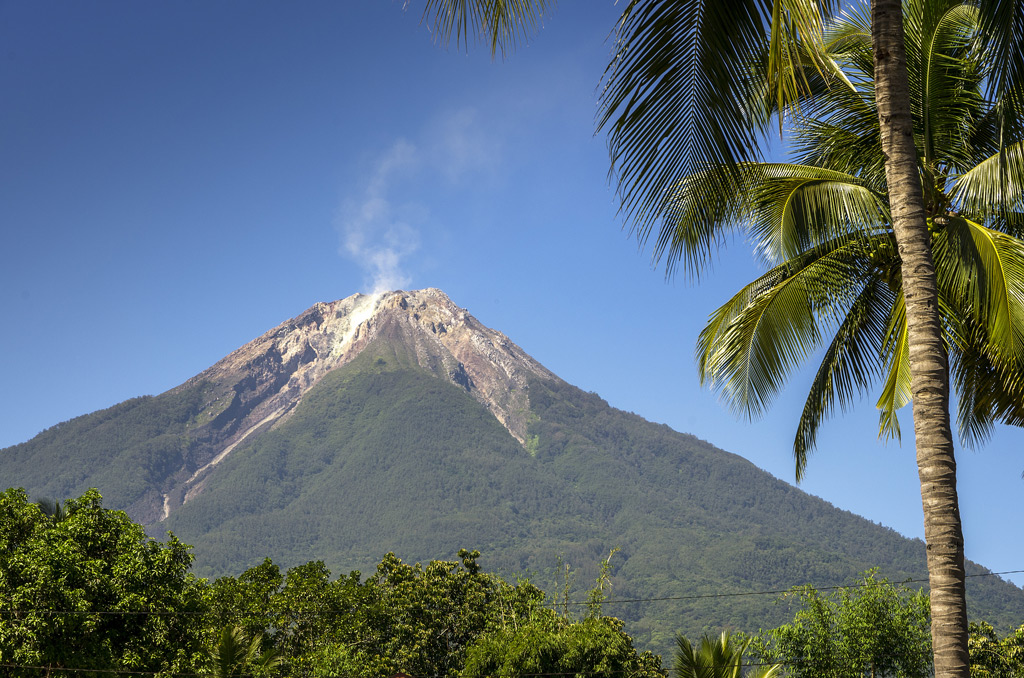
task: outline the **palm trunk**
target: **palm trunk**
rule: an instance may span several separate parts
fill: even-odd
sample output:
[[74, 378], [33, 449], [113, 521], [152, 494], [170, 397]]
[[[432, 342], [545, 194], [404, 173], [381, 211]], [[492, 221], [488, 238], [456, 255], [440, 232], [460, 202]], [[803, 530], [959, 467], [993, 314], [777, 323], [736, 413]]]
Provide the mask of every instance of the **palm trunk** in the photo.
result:
[[949, 414], [949, 381], [948, 358], [942, 341], [936, 277], [913, 136], [900, 0], [872, 0], [872, 33], [874, 47], [876, 96], [894, 232], [900, 253], [906, 309], [914, 425], [923, 508], [931, 600], [932, 633], [935, 676], [939, 678], [969, 678], [963, 542], [956, 487], [956, 470]]

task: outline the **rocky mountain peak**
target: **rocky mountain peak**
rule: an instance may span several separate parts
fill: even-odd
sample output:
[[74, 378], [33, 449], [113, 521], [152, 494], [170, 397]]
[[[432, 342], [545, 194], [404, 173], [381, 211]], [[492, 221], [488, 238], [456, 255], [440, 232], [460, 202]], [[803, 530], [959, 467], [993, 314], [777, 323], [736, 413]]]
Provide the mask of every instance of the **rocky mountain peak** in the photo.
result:
[[457, 306], [439, 289], [431, 288], [414, 291], [394, 291], [370, 295], [356, 294], [334, 302], [319, 303], [246, 344], [178, 388], [186, 388], [202, 382], [215, 385], [195, 433], [196, 446], [190, 466], [196, 470], [179, 474], [175, 486], [165, 493], [156, 518], [165, 518], [176, 508], [202, 491], [204, 478], [245, 439], [256, 432], [277, 425], [293, 411], [306, 393], [331, 371], [350, 362], [378, 339], [399, 345], [426, 370], [461, 387], [486, 407], [520, 444], [526, 444], [529, 408], [528, 379], [533, 376], [549, 379], [558, 378], [501, 333], [484, 326], [465, 309]]

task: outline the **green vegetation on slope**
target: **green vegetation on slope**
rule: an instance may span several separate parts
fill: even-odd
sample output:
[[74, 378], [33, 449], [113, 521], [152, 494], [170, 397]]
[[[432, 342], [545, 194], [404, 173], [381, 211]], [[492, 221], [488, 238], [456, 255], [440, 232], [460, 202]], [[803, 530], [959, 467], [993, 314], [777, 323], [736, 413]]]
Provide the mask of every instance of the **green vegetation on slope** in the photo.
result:
[[[839, 509], [767, 474], [747, 461], [692, 437], [611, 408], [600, 397], [557, 382], [531, 384], [531, 406], [540, 419], [530, 430], [539, 439], [537, 460], [568, 481], [594, 512], [595, 518], [612, 527], [623, 559], [614, 579], [616, 598], [670, 597], [674, 599], [618, 606], [614, 613], [630, 621], [629, 630], [639, 642], [665, 652], [672, 642], [662, 620], [677, 619], [680, 630], [690, 637], [715, 627], [748, 629], [782, 623], [789, 611], [772, 596], [728, 596], [749, 591], [784, 590], [799, 582], [824, 586], [846, 583], [858, 573], [875, 567], [895, 581], [926, 578], [923, 543]], [[967, 579], [971, 613], [991, 620], [1004, 631], [1019, 625], [1024, 616], [1024, 598], [1018, 588], [993, 576]], [[981, 574], [984, 568], [968, 563], [968, 573]]]
[[91, 487], [100, 487], [111, 505], [128, 508], [148, 494], [158, 492], [171, 475], [181, 468], [191, 445], [195, 442], [189, 432], [211, 397], [213, 386], [207, 383], [195, 383], [160, 395], [135, 398], [106, 409], [66, 421], [49, 428], [27, 442], [0, 450], [0, 470], [5, 478], [31, 490], [34, 495], [60, 498], [78, 496]]
[[481, 544], [501, 550], [502, 567], [516, 571], [550, 564], [545, 546], [569, 543], [589, 528], [576, 518], [585, 508], [540, 468], [502, 426], [462, 389], [420, 370], [403, 369], [404, 358], [384, 343], [369, 348], [352, 363], [327, 375], [281, 426], [237, 448], [210, 477], [202, 494], [191, 500], [160, 526], [198, 545], [196, 571], [204, 575], [232, 573], [259, 562], [267, 555], [288, 566], [306, 561], [313, 553], [335, 570], [362, 569], [373, 564], [381, 551], [393, 550], [409, 558], [426, 560], [438, 554], [453, 554], [464, 544]]
[[[552, 571], [559, 559], [578, 569], [583, 581], [593, 580], [598, 563], [612, 546], [622, 548], [615, 558], [614, 599], [672, 598], [668, 600], [610, 605], [642, 646], [667, 651], [677, 630], [692, 635], [714, 627], [754, 628], [782, 623], [791, 611], [771, 595], [704, 598], [700, 596], [783, 590], [800, 583], [839, 584], [874, 566], [895, 580], [924, 578], [923, 544], [834, 507], [764, 473], [745, 460], [703, 442], [609, 407], [601, 398], [559, 382], [535, 381], [529, 389], [533, 419], [530, 451], [525, 450], [461, 388], [412, 367], [409, 357], [381, 343], [313, 388], [287, 423], [235, 450], [210, 479], [205, 491], [162, 524], [197, 546], [197, 571], [206, 575], [238, 571], [269, 556], [289, 567], [316, 556], [334, 570], [366, 569], [383, 549], [417, 561], [449, 556], [465, 543], [485, 550], [489, 567], [506, 574], [529, 572], [551, 591], [564, 585]], [[994, 578], [970, 579], [972, 609], [1004, 630], [1017, 625], [1024, 616], [1024, 598], [1018, 589]]]
[[[189, 574], [189, 548], [174, 540], [165, 545], [146, 539], [142, 529], [122, 512], [103, 508], [96, 490], [66, 502], [63, 514], [48, 516], [19, 489], [0, 493], [0, 668], [5, 676], [66, 678], [91, 673], [227, 676], [239, 675], [374, 678], [405, 672], [413, 675], [453, 678], [464, 674], [467, 655], [473, 654], [475, 667], [490, 662], [557, 668], [598, 677], [613, 678], [627, 672], [636, 678], [663, 678], [658, 658], [635, 650], [620, 621], [594, 612], [578, 622], [543, 607], [544, 593], [528, 582], [512, 584], [482, 570], [476, 561], [480, 552], [459, 551], [460, 562], [433, 561], [425, 566], [407, 564], [389, 553], [365, 581], [357, 571], [334, 580], [322, 562], [314, 561], [289, 569], [284, 575], [269, 559], [236, 577], [221, 577], [211, 584]], [[542, 638], [544, 642], [524, 654], [517, 638]]]

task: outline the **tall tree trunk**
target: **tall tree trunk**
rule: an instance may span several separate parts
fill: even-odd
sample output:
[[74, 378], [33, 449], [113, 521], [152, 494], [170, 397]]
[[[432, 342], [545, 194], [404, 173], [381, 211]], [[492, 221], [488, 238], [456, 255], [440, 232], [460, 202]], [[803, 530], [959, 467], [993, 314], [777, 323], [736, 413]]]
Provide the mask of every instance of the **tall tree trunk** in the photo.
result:
[[914, 425], [922, 499], [929, 575], [935, 676], [939, 678], [969, 678], [963, 540], [956, 488], [956, 470], [949, 414], [949, 380], [948, 357], [942, 341], [936, 279], [913, 135], [900, 0], [872, 0], [872, 33], [874, 49], [876, 96], [893, 226], [901, 260], [907, 324]]

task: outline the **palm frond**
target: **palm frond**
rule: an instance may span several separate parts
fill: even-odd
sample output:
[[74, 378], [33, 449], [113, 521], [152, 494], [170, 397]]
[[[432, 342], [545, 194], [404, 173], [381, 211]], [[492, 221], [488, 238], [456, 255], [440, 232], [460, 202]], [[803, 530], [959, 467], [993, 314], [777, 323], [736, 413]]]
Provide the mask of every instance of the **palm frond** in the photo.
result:
[[881, 193], [885, 193], [884, 162], [879, 139], [878, 118], [874, 103], [873, 62], [869, 16], [865, 4], [845, 8], [838, 18], [829, 24], [824, 38], [829, 55], [844, 69], [851, 87], [833, 87], [793, 118], [792, 148], [795, 161], [800, 164], [822, 167], [854, 175]]
[[1024, 206], [1024, 142], [1018, 142], [1006, 147], [1003, 152], [994, 154], [980, 162], [973, 168], [959, 176], [950, 189], [951, 198], [961, 213], [977, 220], [984, 220], [990, 217], [1004, 215], [1008, 212], [1021, 211]]
[[857, 282], [868, 265], [866, 242], [845, 240], [827, 244], [809, 251], [797, 259], [775, 268], [746, 286], [713, 314], [698, 339], [697, 352], [698, 372], [702, 381], [721, 393], [734, 409], [749, 417], [758, 416], [778, 391], [790, 372], [820, 344], [822, 325], [836, 322], [843, 317], [861, 290]]
[[746, 198], [751, 234], [755, 248], [771, 264], [777, 264], [797, 256], [807, 250], [846, 234], [855, 233], [859, 237], [884, 230], [888, 220], [885, 195], [872, 190], [855, 176], [818, 167], [775, 163], [755, 165], [744, 174]]
[[869, 2], [847, 3], [826, 27], [824, 37], [824, 42], [828, 53], [838, 58], [848, 77], [856, 83], [858, 89], [873, 82], [873, 61], [870, 8]]
[[858, 52], [866, 55], [871, 53], [872, 43], [869, 7], [868, 3], [848, 3], [842, 10], [825, 28], [824, 41], [826, 52], [832, 54], [846, 54], [852, 52]]
[[1014, 210], [1007, 210], [986, 220], [986, 224], [991, 228], [995, 230], [1006, 234], [1018, 239], [1024, 239], [1024, 211]]
[[859, 181], [880, 195], [886, 196], [884, 160], [879, 139], [877, 114], [871, 103], [859, 97], [849, 97], [847, 102], [832, 101], [829, 109], [822, 107], [822, 118], [800, 118], [795, 122], [800, 135], [792, 144], [794, 158], [798, 164], [826, 168], [857, 177]]
[[989, 358], [985, 333], [975, 322], [951, 312], [950, 337], [951, 377], [958, 396], [958, 428], [962, 444], [966, 446], [977, 446], [989, 438], [995, 422], [1024, 426], [1024, 378], [1019, 371], [998, 369]]
[[677, 183], [667, 201], [666, 213], [652, 255], [653, 262], [665, 261], [666, 277], [672, 277], [680, 263], [687, 273], [697, 276], [708, 266], [714, 253], [724, 242], [727, 235], [742, 224], [744, 212], [743, 176], [746, 172], [744, 163], [737, 172], [706, 170], [685, 177]]
[[817, 431], [822, 421], [830, 416], [836, 406], [843, 410], [852, 405], [855, 396], [864, 394], [879, 371], [878, 357], [881, 353], [888, 314], [893, 304], [891, 288], [878, 278], [870, 278], [852, 305], [825, 352], [810, 389], [798, 426], [794, 442], [795, 477], [798, 483], [802, 479], [809, 455], [815, 446]]
[[730, 232], [743, 227], [748, 230], [757, 250], [770, 265], [775, 265], [843, 235], [883, 232], [888, 219], [884, 194], [869, 188], [857, 177], [821, 168], [778, 163], [742, 163], [734, 173], [710, 170], [684, 178], [675, 188], [654, 249], [654, 262], [665, 262], [666, 274], [671, 277], [680, 263], [687, 272], [698, 276]]
[[986, 36], [985, 53], [987, 62], [993, 65], [988, 79], [990, 99], [1002, 101], [1000, 117], [1019, 120], [1024, 109], [1024, 3], [1020, 0], [989, 0], [978, 3], [981, 16], [981, 33]]
[[[788, 7], [788, 38], [798, 37], [805, 46], [815, 38], [811, 19], [819, 4], [804, 0], [690, 0], [633, 0], [623, 12], [616, 34], [616, 51], [603, 79], [598, 129], [607, 129], [612, 168], [617, 177], [623, 212], [634, 224], [641, 241], [645, 240], [653, 223], [660, 219], [667, 207], [666, 201], [681, 178], [712, 168], [729, 172], [740, 162], [758, 159], [771, 112], [763, 92], [764, 81], [751, 77], [752, 66], [761, 56], [775, 7]], [[768, 79], [775, 82], [788, 108], [795, 75]], [[796, 58], [797, 53], [789, 47], [779, 47], [774, 58]], [[803, 65], [789, 62], [786, 73], [801, 74]], [[836, 3], [831, 0], [822, 4], [827, 14]]]
[[[771, 84], [775, 112], [782, 113], [792, 108], [799, 109], [801, 99], [813, 92], [807, 70], [812, 69], [828, 81], [837, 81], [849, 87], [853, 86], [837, 63], [827, 52], [823, 39], [825, 21], [819, 3], [806, 0], [774, 0], [767, 47], [767, 79]], [[782, 131], [782, 120], [779, 116], [780, 135]]]
[[422, 19], [431, 23], [435, 40], [446, 46], [451, 43], [453, 36], [457, 47], [461, 45], [468, 48], [471, 41], [486, 40], [489, 44], [492, 57], [500, 51], [502, 55], [527, 41], [528, 37], [537, 31], [550, 3], [546, 0], [427, 0]]
[[227, 625], [220, 630], [217, 644], [207, 651], [206, 664], [207, 670], [203, 675], [213, 678], [233, 678], [251, 675], [263, 669], [270, 669], [283, 665], [285, 658], [277, 649], [262, 651], [262, 637], [258, 635], [251, 638], [242, 627]]
[[[743, 657], [751, 643], [750, 639], [737, 641], [727, 632], [723, 632], [720, 636], [713, 638], [707, 635], [702, 638], [698, 646], [694, 647], [683, 635], [677, 635], [676, 640], [677, 647], [673, 669], [678, 678], [741, 678], [744, 664]], [[779, 669], [778, 664], [755, 671], [752, 677], [765, 678], [773, 678]]]
[[950, 217], [945, 220], [946, 226], [936, 238], [936, 261], [941, 283], [951, 296], [946, 301], [962, 316], [969, 316], [985, 333], [990, 358], [998, 365], [1020, 369], [1024, 366], [1024, 241], [960, 217]]
[[921, 4], [922, 23], [920, 41], [921, 132], [923, 139], [924, 162], [931, 166], [943, 159], [959, 169], [972, 166], [970, 139], [972, 123], [984, 112], [983, 101], [979, 87], [981, 79], [980, 65], [977, 59], [965, 58], [976, 45], [979, 14], [976, 7], [967, 4], [927, 2]]
[[880, 410], [879, 433], [880, 438], [900, 440], [901, 434], [896, 412], [911, 401], [908, 337], [903, 294], [894, 295], [893, 306], [883, 348], [885, 356], [885, 380], [882, 391], [876, 406]]

